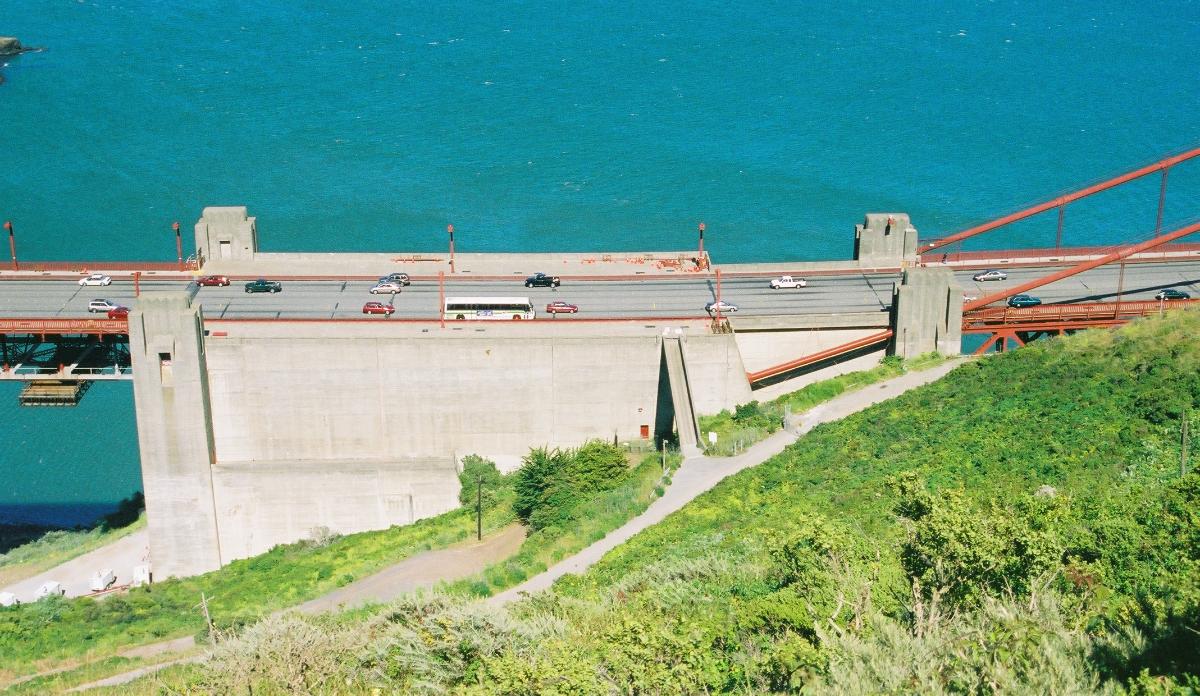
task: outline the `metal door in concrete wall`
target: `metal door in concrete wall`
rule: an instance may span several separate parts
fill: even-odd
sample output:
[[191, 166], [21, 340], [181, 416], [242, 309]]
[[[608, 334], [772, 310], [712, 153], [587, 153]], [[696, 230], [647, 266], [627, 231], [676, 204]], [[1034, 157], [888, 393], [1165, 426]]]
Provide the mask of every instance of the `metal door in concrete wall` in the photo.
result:
[[230, 241], [219, 241], [219, 259], [228, 259], [232, 257], [232, 245]]

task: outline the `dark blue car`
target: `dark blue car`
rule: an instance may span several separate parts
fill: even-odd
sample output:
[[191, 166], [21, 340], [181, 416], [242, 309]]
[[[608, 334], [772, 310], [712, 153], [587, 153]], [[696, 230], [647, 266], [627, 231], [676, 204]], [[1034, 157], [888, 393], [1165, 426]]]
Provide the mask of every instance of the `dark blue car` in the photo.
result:
[[1042, 304], [1042, 301], [1038, 298], [1033, 296], [1022, 294], [1018, 294], [1009, 298], [1007, 302], [1008, 306], [1014, 308], [1022, 308], [1036, 306]]

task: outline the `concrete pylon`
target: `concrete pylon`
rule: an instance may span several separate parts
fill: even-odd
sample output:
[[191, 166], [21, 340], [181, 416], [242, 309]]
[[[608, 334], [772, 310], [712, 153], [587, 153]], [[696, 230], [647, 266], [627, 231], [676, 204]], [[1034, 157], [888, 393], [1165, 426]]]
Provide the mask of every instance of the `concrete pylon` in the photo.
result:
[[248, 216], [246, 206], [215, 206], [205, 208], [195, 226], [195, 245], [197, 256], [202, 266], [207, 262], [228, 260], [253, 261], [257, 252], [257, 241], [256, 218]]
[[190, 292], [144, 293], [136, 302], [129, 318], [129, 338], [142, 475], [147, 509], [152, 569], [156, 577], [189, 576], [217, 569], [222, 566], [211, 470], [215, 454], [203, 337], [203, 321], [198, 307], [192, 307]]
[[958, 355], [961, 351], [962, 291], [952, 271], [947, 268], [914, 267], [904, 271], [901, 284], [894, 286], [892, 310], [892, 325], [895, 333], [892, 353], [906, 359], [935, 351], [944, 355]]
[[909, 217], [906, 213], [867, 213], [863, 224], [855, 226], [855, 242], [854, 257], [862, 266], [877, 267], [900, 267], [904, 262], [915, 263], [917, 256], [917, 229], [911, 225]]

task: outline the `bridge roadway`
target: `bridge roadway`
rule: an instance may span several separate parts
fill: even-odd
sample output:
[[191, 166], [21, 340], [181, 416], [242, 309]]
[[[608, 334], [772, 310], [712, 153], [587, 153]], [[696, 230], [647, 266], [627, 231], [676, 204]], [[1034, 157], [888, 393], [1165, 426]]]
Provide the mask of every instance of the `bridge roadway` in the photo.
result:
[[[578, 315], [561, 315], [559, 321], [588, 318], [701, 317], [704, 305], [715, 298], [716, 282], [712, 275], [663, 279], [600, 280], [565, 280], [560, 288], [525, 288], [521, 280], [446, 279], [446, 296], [529, 296], [542, 319], [546, 302], [561, 300], [580, 306]], [[773, 290], [768, 287], [769, 276], [722, 278], [722, 297], [740, 308], [734, 317], [875, 312], [890, 305], [892, 284], [898, 280], [898, 273], [858, 274], [849, 275], [808, 275], [808, 287], [796, 290]], [[196, 297], [208, 319], [362, 319], [362, 305], [369, 300], [392, 301], [391, 295], [373, 296], [368, 291], [374, 283], [361, 280], [285, 280], [280, 294], [247, 294], [238, 279], [230, 287], [200, 287]], [[1200, 298], [1200, 260], [1165, 264], [1134, 264], [1126, 265], [1122, 282], [1118, 266], [1105, 266], [1054, 283], [1032, 292], [1047, 303], [1067, 303], [1113, 301], [1122, 286], [1122, 300], [1148, 300], [1162, 288], [1175, 287]], [[0, 281], [0, 317], [97, 317], [86, 310], [90, 300], [101, 298], [131, 306], [135, 298], [133, 282], [117, 276], [108, 287], [80, 287], [75, 279]], [[439, 289], [436, 282], [418, 280], [394, 298], [397, 319], [437, 319]], [[976, 271], [966, 270], [955, 273], [967, 297], [976, 297], [1051, 273], [1055, 267], [1009, 268], [1007, 281], [977, 282], [970, 279]], [[141, 280], [141, 290], [176, 289], [183, 287], [182, 281]]]

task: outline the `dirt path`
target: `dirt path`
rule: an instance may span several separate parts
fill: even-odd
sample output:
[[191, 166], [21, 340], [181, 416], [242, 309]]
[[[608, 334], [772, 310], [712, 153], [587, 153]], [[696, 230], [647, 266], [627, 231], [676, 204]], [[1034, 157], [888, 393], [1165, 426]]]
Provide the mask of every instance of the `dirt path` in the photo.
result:
[[[514, 554], [525, 539], [525, 527], [514, 524], [479, 541], [472, 540], [449, 548], [422, 552], [360, 580], [302, 604], [281, 610], [277, 613], [296, 611], [308, 614], [351, 608], [369, 603], [386, 603], [407, 592], [469, 577], [480, 572], [490, 565]], [[101, 687], [118, 686], [174, 665], [203, 660], [204, 654], [175, 659], [143, 667], [75, 687], [70, 692], [79, 692]], [[130, 649], [121, 654], [144, 656], [191, 648], [194, 643], [190, 637]]]
[[559, 577], [568, 574], [579, 574], [600, 560], [606, 553], [644, 529], [662, 520], [727, 477], [744, 469], [761, 463], [775, 455], [818, 424], [837, 420], [915, 388], [939, 379], [964, 361], [954, 360], [923, 371], [908, 373], [885, 382], [842, 395], [792, 418], [788, 428], [774, 434], [735, 457], [691, 457], [685, 460], [663, 496], [650, 505], [643, 513], [597, 542], [517, 586], [488, 598], [489, 604], [502, 605], [549, 588]]
[[490, 565], [515, 554], [525, 539], [525, 528], [518, 524], [513, 524], [498, 533], [484, 539], [445, 549], [422, 552], [372, 575], [347, 585], [326, 595], [285, 610], [310, 614], [339, 609], [349, 609], [369, 603], [385, 603], [414, 590], [476, 575]]

